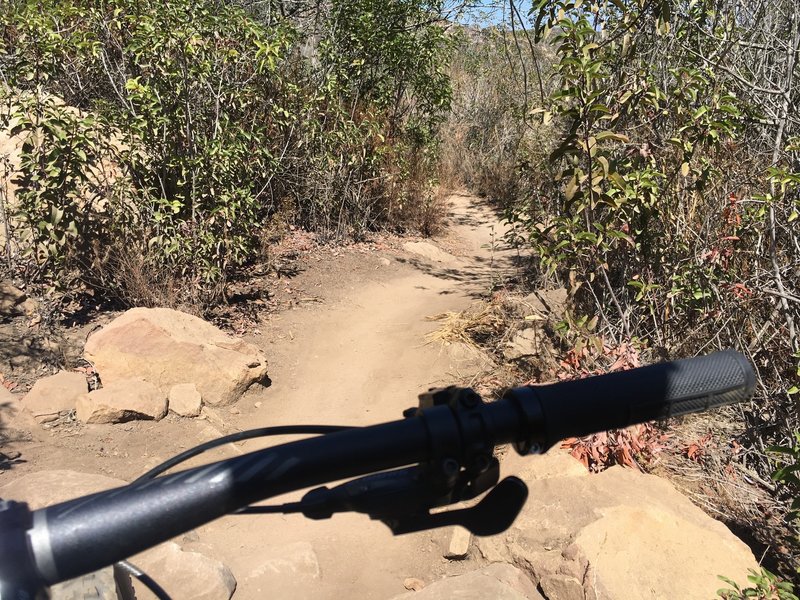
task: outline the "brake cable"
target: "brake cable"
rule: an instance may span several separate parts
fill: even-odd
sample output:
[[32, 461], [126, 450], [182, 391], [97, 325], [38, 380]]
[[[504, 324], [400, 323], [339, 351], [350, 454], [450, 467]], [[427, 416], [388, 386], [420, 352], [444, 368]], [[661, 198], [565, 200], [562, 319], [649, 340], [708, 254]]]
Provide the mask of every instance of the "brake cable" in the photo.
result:
[[[251, 439], [280, 435], [315, 434], [329, 434], [352, 428], [344, 426], [303, 425], [297, 426], [277, 426], [251, 429], [223, 436], [196, 446], [185, 451], [161, 463], [133, 481], [130, 485], [140, 484], [153, 479], [174, 467], [190, 459], [210, 450], [225, 444]], [[171, 600], [169, 596], [157, 582], [138, 567], [127, 561], [121, 561], [114, 564], [115, 570], [115, 577], [117, 571], [136, 578], [156, 596], [157, 600]], [[268, 507], [263, 505], [261, 512], [283, 512], [283, 506]]]
[[183, 462], [207, 451], [225, 444], [250, 439], [280, 435], [315, 434], [328, 434], [354, 428], [349, 426], [301, 425], [296, 426], [276, 426], [251, 429], [227, 435], [196, 446], [177, 455], [161, 463], [136, 479], [130, 485], [138, 484], [152, 479]]

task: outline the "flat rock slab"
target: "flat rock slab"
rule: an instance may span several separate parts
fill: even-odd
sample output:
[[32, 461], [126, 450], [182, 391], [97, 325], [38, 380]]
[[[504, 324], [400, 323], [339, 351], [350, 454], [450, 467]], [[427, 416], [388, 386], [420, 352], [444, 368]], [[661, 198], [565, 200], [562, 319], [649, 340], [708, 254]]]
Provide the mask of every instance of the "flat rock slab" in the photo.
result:
[[135, 308], [126, 312], [89, 338], [85, 347], [86, 358], [92, 362], [105, 385], [131, 377], [140, 377], [159, 387], [165, 399], [174, 385], [190, 382], [194, 383], [206, 404], [216, 405], [234, 404], [249, 386], [264, 379], [267, 372], [267, 359], [257, 347], [242, 340], [231, 337], [204, 320], [182, 312], [163, 308]]
[[136, 419], [159, 420], [167, 414], [167, 398], [155, 385], [140, 378], [126, 378], [114, 381], [103, 388], [80, 396], [76, 402], [76, 417], [85, 423], [96, 424], [118, 423]]
[[613, 467], [597, 475], [577, 477], [573, 474], [538, 479], [520, 474], [529, 486], [529, 500], [513, 526], [501, 535], [477, 540], [478, 549], [487, 560], [526, 565], [526, 570], [551, 600], [640, 600], [658, 598], [713, 598], [720, 587], [719, 574], [745, 584], [748, 569], [758, 567], [751, 550], [721, 523], [711, 518], [682, 495], [666, 480], [619, 467]]
[[523, 571], [511, 565], [505, 564], [494, 564], [463, 575], [448, 578], [429, 584], [419, 591], [413, 591], [396, 596], [391, 600], [449, 600], [453, 599], [470, 600], [544, 600], [532, 582]]
[[403, 244], [403, 249], [407, 251], [418, 255], [433, 262], [449, 264], [458, 262], [457, 258], [434, 245], [428, 242], [407, 242]]
[[180, 416], [189, 417], [195, 417], [200, 415], [202, 407], [202, 397], [194, 382], [174, 385], [169, 391], [168, 404], [169, 410]]
[[22, 406], [31, 413], [38, 423], [44, 422], [57, 417], [61, 412], [74, 410], [77, 398], [88, 392], [88, 385], [85, 375], [76, 372], [62, 371], [57, 374], [39, 379], [28, 393], [22, 400]]
[[[131, 558], [131, 562], [153, 578], [174, 599], [184, 598], [196, 600], [230, 600], [236, 588], [236, 580], [230, 570], [221, 562], [197, 552], [183, 551], [179, 545], [173, 542], [167, 542]], [[149, 591], [134, 579], [134, 587], [138, 599], [151, 597]]]
[[0, 487], [0, 498], [11, 500], [27, 502], [30, 508], [34, 510], [90, 494], [126, 485], [126, 481], [107, 476], [66, 470], [48, 470], [27, 474], [12, 481]]

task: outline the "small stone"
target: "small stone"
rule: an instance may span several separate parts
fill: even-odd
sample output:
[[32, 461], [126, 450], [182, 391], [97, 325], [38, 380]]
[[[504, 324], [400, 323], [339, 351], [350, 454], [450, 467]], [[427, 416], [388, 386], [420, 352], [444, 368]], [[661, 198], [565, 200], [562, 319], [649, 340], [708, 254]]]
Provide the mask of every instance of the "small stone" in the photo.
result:
[[38, 380], [30, 391], [22, 400], [22, 404], [32, 415], [40, 423], [56, 419], [61, 411], [69, 411], [75, 408], [77, 399], [88, 391], [87, 379], [82, 373], [62, 371], [54, 375]]
[[33, 362], [31, 358], [25, 355], [16, 355], [9, 360], [10, 366], [14, 369], [21, 369], [26, 367]]
[[258, 401], [254, 403], [254, 407], [258, 409], [259, 408], [261, 407], [263, 403], [260, 401]]
[[118, 380], [100, 389], [81, 396], [77, 399], [76, 406], [77, 418], [83, 422], [96, 424], [118, 423], [135, 419], [146, 419], [159, 420], [167, 414], [167, 400], [153, 384], [138, 378], [131, 378]]
[[541, 340], [542, 334], [538, 332], [536, 328], [527, 328], [516, 333], [512, 340], [507, 345], [503, 352], [504, 357], [508, 360], [515, 360], [527, 356], [535, 355], [539, 353], [541, 346]]
[[471, 542], [471, 533], [466, 529], [457, 525], [453, 530], [448, 549], [444, 555], [444, 557], [452, 560], [461, 560], [467, 557]]
[[[132, 562], [159, 583], [171, 598], [191, 598], [195, 600], [229, 600], [236, 589], [236, 580], [230, 570], [222, 563], [197, 552], [184, 551], [175, 542], [167, 542], [131, 558]], [[151, 597], [142, 585], [134, 580], [134, 587], [138, 598]]]
[[539, 585], [546, 598], [551, 598], [559, 600], [585, 600], [585, 595], [584, 590], [580, 581], [574, 577], [558, 575], [546, 575], [540, 580]]
[[0, 282], [0, 314], [7, 317], [14, 316], [18, 316], [24, 314], [24, 310], [19, 306], [27, 300], [27, 295], [8, 280]]
[[229, 409], [229, 413], [235, 415], [241, 414], [241, 412], [238, 408], [234, 407], [232, 407]]
[[451, 600], [455, 598], [466, 600], [544, 600], [533, 583], [524, 572], [517, 568], [507, 564], [493, 564], [479, 570], [452, 577], [448, 577], [431, 583], [422, 590], [406, 592], [395, 597], [391, 600]]
[[170, 410], [180, 416], [189, 417], [194, 417], [199, 416], [202, 408], [202, 398], [194, 383], [185, 383], [175, 385], [170, 389], [168, 399], [168, 406]]
[[404, 580], [404, 588], [410, 591], [420, 591], [425, 587], [425, 583], [421, 580], [417, 578], [408, 578]]
[[385, 258], [380, 258], [379, 262], [384, 266], [390, 266], [391, 262], [389, 259]]

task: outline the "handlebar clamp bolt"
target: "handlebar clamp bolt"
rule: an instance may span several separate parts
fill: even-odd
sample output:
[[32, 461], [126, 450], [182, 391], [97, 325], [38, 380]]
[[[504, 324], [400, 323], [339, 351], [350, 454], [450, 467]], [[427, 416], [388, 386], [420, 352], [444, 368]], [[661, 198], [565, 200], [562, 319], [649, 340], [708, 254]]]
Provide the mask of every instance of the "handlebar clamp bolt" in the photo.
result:
[[475, 472], [479, 473], [483, 473], [490, 467], [491, 463], [491, 457], [486, 455], [481, 454], [481, 455], [476, 456], [473, 462], [473, 468]]
[[441, 461], [441, 467], [443, 474], [447, 477], [452, 477], [458, 474], [460, 470], [460, 464], [455, 459], [447, 458]]
[[467, 389], [462, 391], [460, 400], [463, 407], [466, 408], [473, 408], [477, 406], [482, 402], [480, 396], [470, 389]]
[[537, 454], [542, 454], [543, 452], [543, 448], [540, 443], [532, 442], [528, 450], [528, 454], [532, 455]]

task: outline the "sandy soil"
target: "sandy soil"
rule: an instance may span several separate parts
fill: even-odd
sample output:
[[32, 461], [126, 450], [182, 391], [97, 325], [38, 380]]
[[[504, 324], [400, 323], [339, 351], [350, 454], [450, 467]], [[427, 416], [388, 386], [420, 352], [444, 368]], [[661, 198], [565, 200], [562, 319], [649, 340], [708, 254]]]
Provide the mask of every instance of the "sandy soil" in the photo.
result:
[[[227, 432], [278, 424], [369, 424], [400, 418], [403, 409], [416, 404], [416, 395], [432, 386], [466, 381], [486, 367], [487, 359], [468, 348], [426, 343], [426, 335], [437, 326], [428, 318], [442, 312], [462, 310], [477, 298], [487, 296], [493, 284], [513, 273], [516, 256], [502, 246], [500, 221], [485, 203], [469, 195], [451, 195], [450, 226], [443, 238], [395, 244], [378, 251], [351, 248], [309, 258], [298, 274], [284, 282], [295, 298], [285, 310], [267, 315], [244, 337], [266, 350], [271, 386], [252, 388], [233, 409], [220, 409], [208, 419], [188, 420], [170, 416], [160, 422], [135, 422], [113, 426], [66, 424], [47, 431], [13, 422], [2, 450], [21, 453], [10, 469], [0, 472], [0, 485], [26, 472], [59, 468], [107, 474], [129, 480], [177, 452]], [[339, 515], [328, 521], [311, 521], [295, 516], [230, 516], [177, 540], [184, 546], [218, 558], [231, 568], [239, 584], [234, 598], [388, 598], [404, 591], [403, 581], [410, 576], [426, 581], [478, 567], [479, 556], [455, 563], [442, 558], [452, 531], [444, 530], [394, 538], [384, 526], [361, 515]], [[204, 455], [203, 462], [256, 449], [267, 442], [251, 441]], [[87, 334], [93, 325], [72, 333], [74, 338]]]

